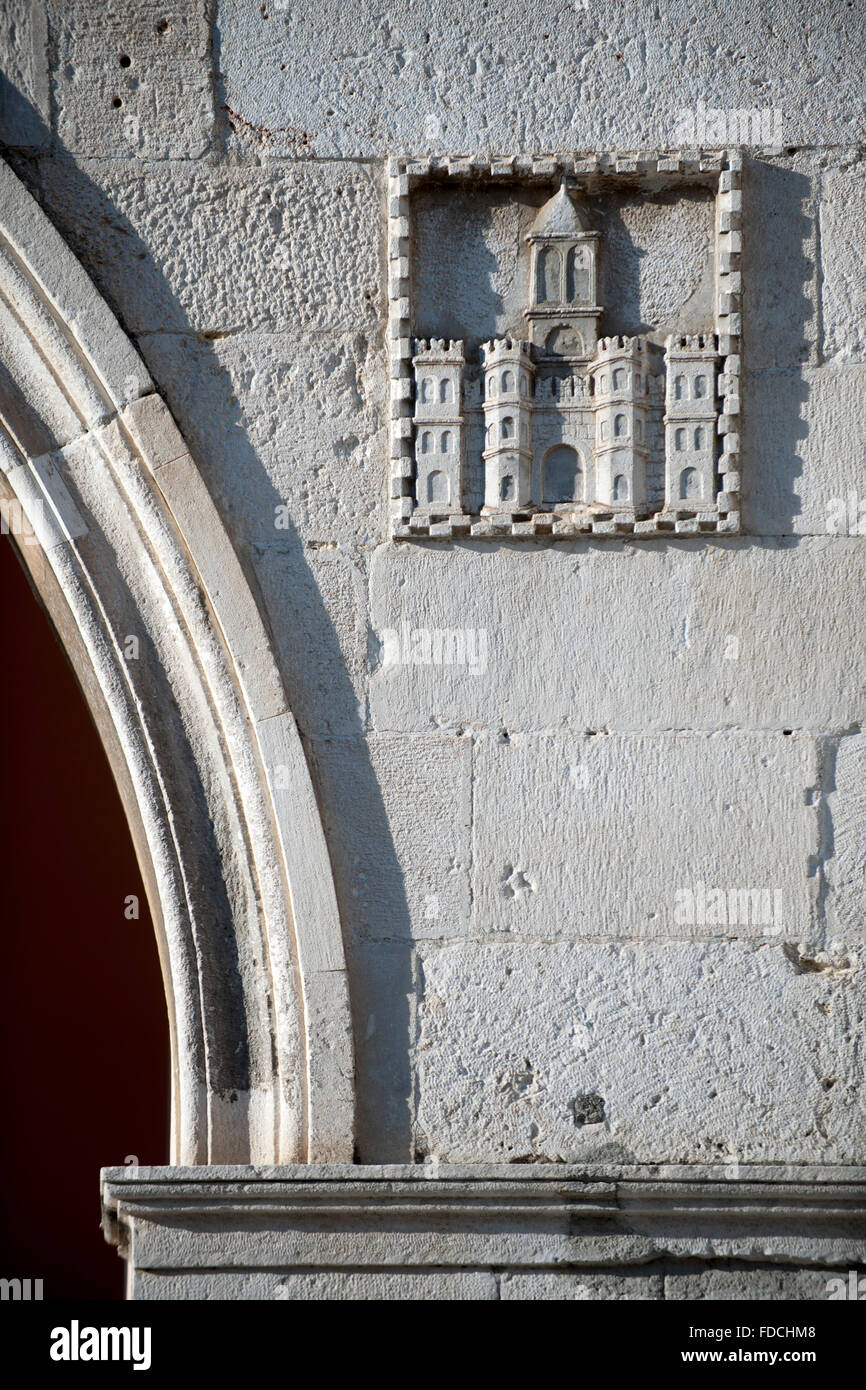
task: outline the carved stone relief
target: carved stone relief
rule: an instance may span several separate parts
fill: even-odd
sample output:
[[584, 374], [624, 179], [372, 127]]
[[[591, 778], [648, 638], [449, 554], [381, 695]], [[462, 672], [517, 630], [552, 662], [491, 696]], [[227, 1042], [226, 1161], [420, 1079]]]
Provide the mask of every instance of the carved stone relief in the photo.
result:
[[[740, 524], [739, 388], [741, 317], [741, 162], [738, 154], [515, 161], [492, 165], [469, 161], [391, 161], [389, 187], [392, 533], [394, 537], [539, 537], [736, 533]], [[701, 237], [675, 251], [680, 203], [702, 227]], [[683, 248], [694, 264], [683, 274]]]

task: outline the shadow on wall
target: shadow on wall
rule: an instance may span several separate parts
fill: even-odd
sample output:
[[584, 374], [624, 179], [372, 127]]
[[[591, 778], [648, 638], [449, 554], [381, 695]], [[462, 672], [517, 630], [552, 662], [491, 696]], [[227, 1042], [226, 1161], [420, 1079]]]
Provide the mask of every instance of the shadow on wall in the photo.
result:
[[[788, 535], [803, 507], [796, 485], [805, 470], [800, 450], [809, 430], [803, 417], [810, 388], [801, 371], [812, 355], [806, 328], [817, 312], [808, 291], [813, 290], [817, 301], [817, 268], [814, 249], [815, 221], [804, 210], [811, 195], [810, 179], [796, 170], [753, 160], [744, 164], [744, 207], [756, 211], [748, 221], [743, 251], [745, 299], [743, 345], [744, 369], [742, 381], [743, 441], [746, 457], [742, 503], [744, 530], [759, 535]], [[760, 460], [760, 478], [748, 464]]]
[[[365, 1163], [412, 1161], [409, 997], [413, 989], [409, 913], [380, 784], [368, 752], [365, 720], [337, 630], [322, 593], [322, 566], [315, 566], [250, 438], [231, 374], [220, 359], [211, 335], [196, 330], [133, 224], [42, 125], [42, 141], [33, 133], [41, 118], [17, 92], [12, 102], [0, 87], [0, 109], [27, 133], [27, 148], [46, 146], [37, 156], [6, 146], [1, 150], [76, 254], [142, 355], [190, 447], [229, 534], [273, 640], [290, 703], [305, 746], [325, 828], [335, 879], [348, 961], [357, 1063], [357, 1159]], [[364, 834], [375, 845], [381, 876], [387, 882], [391, 925], [387, 940], [366, 939], [363, 922], [358, 923], [355, 887], [351, 875], [353, 848], [340, 842], [346, 796], [363, 809]], [[98, 207], [100, 222], [115, 234], [138, 293], [171, 310], [167, 333], [133, 332], [112, 292], [98, 247], [82, 239], [80, 206]], [[184, 394], [175, 376], [167, 371], [158, 340], [169, 337], [194, 350], [196, 371], [207, 390]], [[202, 439], [213, 436], [217, 427], [230, 442], [232, 477], [240, 486], [229, 496], [224, 495]], [[63, 164], [67, 188], [75, 192], [60, 205], [45, 198], [40, 164], [49, 148], [53, 165]], [[342, 770], [337, 778], [323, 776], [320, 760], [333, 764], [335, 751]], [[282, 508], [282, 529], [272, 528], [277, 509]], [[323, 449], [319, 466], [336, 466]], [[369, 1016], [378, 1010], [379, 1026], [370, 1028]], [[287, 274], [273, 263], [273, 275]]]

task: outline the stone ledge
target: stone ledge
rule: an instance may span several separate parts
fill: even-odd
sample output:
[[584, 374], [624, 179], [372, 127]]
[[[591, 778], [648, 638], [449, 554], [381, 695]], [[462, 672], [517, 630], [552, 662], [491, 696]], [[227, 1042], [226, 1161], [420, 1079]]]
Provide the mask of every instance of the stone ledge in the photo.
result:
[[697, 1273], [735, 1261], [785, 1268], [849, 1269], [866, 1262], [866, 1171], [863, 1167], [596, 1165], [429, 1165], [356, 1167], [346, 1165], [105, 1169], [102, 1176], [103, 1222], [107, 1237], [130, 1262], [131, 1296], [152, 1297], [152, 1277], [160, 1276], [160, 1297], [201, 1298], [204, 1279], [220, 1271], [238, 1281], [263, 1271], [285, 1274], [290, 1297], [292, 1279], [318, 1271], [325, 1298], [330, 1283], [354, 1269], [373, 1281], [375, 1269], [405, 1276], [422, 1272], [566, 1270], [591, 1267], [621, 1272], [664, 1259], [689, 1260]]

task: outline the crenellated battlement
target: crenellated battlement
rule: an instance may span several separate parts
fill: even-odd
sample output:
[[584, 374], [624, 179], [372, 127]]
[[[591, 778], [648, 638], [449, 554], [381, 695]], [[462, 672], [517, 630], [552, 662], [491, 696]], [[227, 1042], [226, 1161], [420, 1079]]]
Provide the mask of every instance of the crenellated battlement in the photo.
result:
[[686, 355], [717, 356], [719, 351], [717, 336], [712, 333], [707, 334], [683, 335], [669, 335], [665, 341], [665, 354]]
[[458, 363], [463, 364], [465, 360], [465, 348], [463, 340], [452, 340], [441, 338], [415, 339], [414, 344], [413, 362], [443, 363]]
[[486, 367], [515, 358], [522, 358], [532, 363], [532, 345], [527, 341], [507, 334], [503, 339], [492, 340], [482, 344], [479, 351], [482, 364]]
[[629, 356], [642, 358], [647, 355], [648, 347], [646, 339], [641, 336], [612, 335], [598, 340], [594, 365], [603, 360], [608, 360], [613, 357]]

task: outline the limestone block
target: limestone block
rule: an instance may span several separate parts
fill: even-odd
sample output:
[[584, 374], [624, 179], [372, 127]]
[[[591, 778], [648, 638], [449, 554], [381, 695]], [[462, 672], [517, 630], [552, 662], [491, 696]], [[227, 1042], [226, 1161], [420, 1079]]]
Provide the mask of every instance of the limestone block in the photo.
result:
[[866, 355], [866, 288], [863, 283], [862, 252], [864, 233], [864, 200], [866, 196], [866, 170], [862, 163], [855, 162], [844, 167], [830, 169], [824, 175], [820, 218], [821, 240], [822, 305], [824, 335], [823, 350], [826, 358], [842, 360], [863, 360]]
[[618, 1273], [613, 1271], [601, 1273], [595, 1270], [578, 1271], [517, 1273], [506, 1272], [500, 1277], [499, 1298], [506, 1301], [584, 1301], [659, 1300], [664, 1297], [664, 1282], [661, 1274]]
[[275, 651], [292, 711], [303, 735], [357, 734], [363, 725], [367, 660], [366, 579], [357, 561], [337, 548], [303, 549], [298, 540], [289, 540], [256, 550], [256, 571], [266, 615], [273, 633]]
[[160, 0], [139, 0], [134, 7], [107, 6], [99, 0], [78, 0], [72, 7], [61, 0], [48, 0], [53, 56], [53, 82], [58, 137], [65, 148], [75, 154], [119, 158], [130, 155], [148, 158], [198, 157], [210, 149], [214, 128], [210, 15], [204, 0], [188, 0], [167, 10]]
[[147, 1301], [189, 1299], [201, 1300], [352, 1301], [494, 1301], [498, 1298], [496, 1275], [485, 1271], [327, 1271], [290, 1270], [283, 1272], [252, 1273], [232, 1272], [192, 1272], [181, 1274], [135, 1271], [133, 1299]]
[[641, 730], [739, 728], [842, 730], [863, 719], [862, 669], [866, 661], [866, 635], [857, 598], [866, 577], [866, 553], [860, 537], [823, 536], [795, 544], [697, 540], [649, 546], [590, 541], [535, 548], [464, 543], [449, 550], [417, 546], [380, 547], [372, 557], [370, 573], [371, 624], [378, 635], [406, 624], [410, 634], [447, 628], [486, 634], [486, 662], [380, 664], [371, 676], [370, 704], [374, 727], [406, 730], [469, 724], [509, 731], [552, 728]]
[[364, 739], [317, 740], [312, 749], [318, 774], [319, 793], [345, 930], [367, 937], [392, 938], [448, 938], [466, 933], [470, 906], [469, 884], [472, 760], [471, 739], [444, 733], [401, 735], [375, 734]]
[[82, 160], [79, 166], [63, 159], [40, 162], [47, 210], [131, 332], [193, 331], [220, 337], [239, 330], [349, 330], [373, 333], [384, 311], [378, 249], [381, 226], [379, 171], [356, 165], [220, 168], [194, 163]]
[[0, 137], [5, 145], [14, 148], [39, 148], [45, 145], [50, 135], [51, 114], [48, 57], [48, 32], [45, 9], [39, 0], [6, 0], [0, 12], [0, 67], [2, 71], [0, 82]]
[[664, 1274], [664, 1299], [698, 1301], [702, 1300], [797, 1301], [826, 1301], [829, 1295], [830, 1280], [838, 1280], [839, 1272], [833, 1269], [740, 1269], [708, 1269], [698, 1273], [683, 1271]]
[[[547, 943], [532, 945], [514, 943], [423, 946], [423, 994], [419, 1002], [418, 1130], [427, 1152], [447, 1162], [474, 1159], [655, 1162], [714, 1162], [725, 1164], [733, 1193], [742, 1162], [863, 1161], [863, 1133], [859, 1112], [859, 1041], [866, 1009], [862, 971], [799, 970], [780, 944], [712, 943]], [[604, 1103], [603, 1121], [576, 1124], [575, 1100], [592, 1093]]]
[[381, 398], [385, 385], [380, 347], [364, 334], [333, 334], [325, 347], [320, 336], [244, 334], [213, 340], [182, 334], [146, 335], [143, 349], [224, 513], [238, 543], [274, 544], [291, 532], [306, 541], [372, 543], [385, 527], [382, 466], [387, 444]]
[[647, 735], [512, 735], [506, 742], [491, 734], [477, 740], [473, 769], [472, 930], [479, 938], [497, 932], [537, 936], [591, 936], [705, 940], [717, 936], [798, 941], [810, 935], [810, 857], [818, 850], [818, 812], [808, 801], [819, 776], [814, 741], [802, 735], [728, 733]]
[[[542, 0], [503, 19], [501, 11], [463, 8], [454, 0], [439, 0], [421, 10], [406, 0], [390, 5], [387, 12], [366, 0], [347, 14], [341, 0], [323, 0], [314, 7], [260, 7], [249, 0], [219, 0], [220, 53], [228, 106], [238, 114], [235, 141], [239, 148], [324, 157], [386, 154], [395, 148], [425, 155], [513, 155], [517, 131], [520, 149], [531, 153], [610, 146], [623, 152], [642, 147], [684, 148], [683, 112], [701, 105], [724, 110], [766, 108], [771, 119], [743, 132], [733, 116], [721, 144], [809, 144], [859, 141], [860, 76], [864, 42], [857, 9], [817, 9], [803, 0], [785, 6], [783, 24], [774, 8], [758, 12], [744, 0], [684, 25], [682, 7], [669, 1], [637, 12], [612, 0], [563, 7], [554, 0]], [[332, 34], [345, 34], [344, 44], [335, 52]]]
[[746, 373], [745, 437], [748, 455], [743, 504], [747, 531], [758, 535], [806, 534], [866, 535], [866, 366], [830, 366], [799, 371]]
[[863, 905], [863, 887], [866, 867], [866, 736], [854, 733], [839, 741], [833, 767], [833, 788], [827, 799], [831, 824], [833, 855], [826, 867], [829, 888], [828, 909], [831, 931], [854, 943], [866, 944], [866, 917]]

